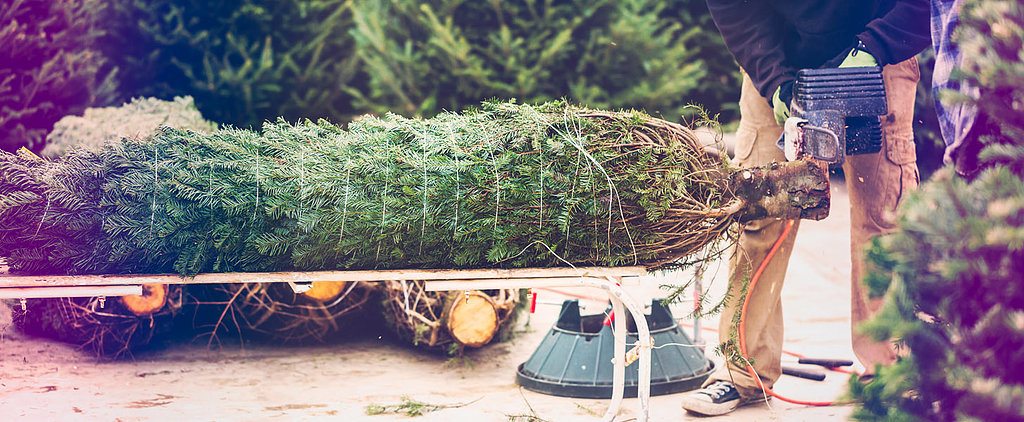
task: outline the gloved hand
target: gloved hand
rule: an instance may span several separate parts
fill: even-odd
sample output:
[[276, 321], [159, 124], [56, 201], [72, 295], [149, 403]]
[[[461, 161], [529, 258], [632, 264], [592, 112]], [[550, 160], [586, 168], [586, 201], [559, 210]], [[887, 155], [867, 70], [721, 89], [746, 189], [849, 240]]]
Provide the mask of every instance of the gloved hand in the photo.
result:
[[850, 51], [838, 66], [838, 68], [859, 67], [878, 67], [879, 65], [875, 57], [868, 52], [866, 47], [862, 42], [858, 41], [857, 45], [853, 47]]
[[793, 93], [793, 87], [794, 81], [790, 80], [790, 81], [785, 82], [777, 88], [772, 97], [772, 104], [775, 118], [777, 123], [781, 126], [783, 126], [790, 115], [790, 110], [789, 105], [792, 99]]
[[[876, 58], [868, 52], [866, 47], [860, 40], [849, 51], [839, 55], [828, 61], [822, 66], [823, 68], [832, 67], [844, 68], [857, 67], [878, 67], [879, 65]], [[783, 127], [790, 114], [790, 108], [789, 106], [793, 96], [793, 81], [788, 81], [779, 86], [774, 93], [772, 100], [772, 104], [776, 122]]]

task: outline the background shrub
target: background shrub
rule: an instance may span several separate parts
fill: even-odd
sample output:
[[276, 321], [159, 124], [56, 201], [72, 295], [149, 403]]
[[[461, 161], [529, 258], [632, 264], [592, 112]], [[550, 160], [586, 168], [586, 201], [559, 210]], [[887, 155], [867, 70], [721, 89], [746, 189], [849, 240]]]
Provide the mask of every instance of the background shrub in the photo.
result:
[[673, 2], [634, 0], [523, 2], [436, 0], [426, 2], [402, 0], [398, 1], [365, 1], [353, 8], [355, 27], [351, 32], [356, 41], [356, 51], [367, 70], [369, 83], [366, 91], [353, 92], [359, 108], [379, 112], [390, 110], [405, 114], [432, 115], [441, 110], [459, 109], [489, 97], [516, 98], [524, 102], [540, 102], [564, 97], [596, 108], [640, 108], [676, 121], [690, 102], [698, 103], [710, 110], [734, 110], [733, 104], [738, 96], [738, 70], [716, 30], [703, 2], [678, 0]]
[[910, 196], [901, 211], [900, 232], [877, 240], [868, 254], [874, 268], [865, 280], [874, 294], [888, 296], [884, 309], [865, 329], [879, 339], [898, 338], [909, 350], [909, 355], [891, 367], [881, 368], [872, 383], [851, 382], [851, 395], [863, 402], [854, 417], [867, 420], [1024, 420], [1024, 334], [1024, 232], [1024, 118], [1024, 63], [1020, 54], [1024, 33], [1024, 6], [1017, 2], [983, 0], [965, 6], [957, 38], [965, 59], [959, 71], [963, 79], [982, 88], [980, 100], [961, 98], [957, 100], [975, 102], [989, 117], [994, 130], [980, 137], [982, 172], [971, 181], [956, 177], [950, 167], [940, 170], [920, 191]]
[[65, 115], [81, 113], [87, 106], [108, 104], [113, 100], [116, 87], [112, 72], [100, 71], [106, 59], [95, 50], [96, 41], [102, 34], [95, 21], [96, 13], [102, 11], [104, 2], [92, 0], [16, 0], [0, 2], [0, 101], [0, 148], [11, 153], [21, 147], [27, 147], [37, 152], [43, 148], [45, 137], [55, 122]]
[[350, 13], [344, 0], [249, 0], [227, 1], [177, 0], [112, 0], [107, 14], [108, 34], [102, 41], [103, 49], [121, 73], [125, 99], [139, 96], [169, 99], [178, 96], [192, 96], [202, 114], [213, 121], [240, 126], [256, 125], [283, 115], [288, 120], [326, 118], [337, 121], [352, 117], [351, 101], [346, 89], [357, 73], [357, 63], [352, 51], [353, 43], [347, 32], [351, 26]]
[[203, 115], [217, 122], [248, 127], [281, 116], [289, 120], [324, 117], [340, 123], [365, 112], [392, 112], [429, 117], [443, 110], [460, 110], [490, 98], [515, 98], [529, 103], [564, 98], [598, 108], [641, 108], [677, 121], [690, 101], [715, 112], [724, 111], [731, 120], [739, 90], [738, 70], [722, 43], [702, 0], [651, 1], [647, 0], [611, 1], [560, 0], [547, 2], [433, 0], [429, 1], [249, 0], [213, 3], [195, 0], [114, 0], [108, 12], [109, 31], [102, 46], [122, 75], [123, 99], [139, 96], [155, 97], [192, 96]]
[[53, 130], [47, 137], [47, 143], [41, 154], [48, 157], [54, 157], [62, 155], [69, 149], [75, 146], [84, 146], [97, 147], [107, 142], [117, 140], [123, 137], [137, 137], [144, 138], [156, 133], [159, 127], [165, 126], [202, 133], [207, 133], [216, 130], [216, 125], [204, 119], [195, 107], [191, 97], [177, 97], [172, 101], [165, 101], [152, 98], [137, 98], [118, 107], [87, 108], [81, 116], [70, 115], [63, 118], [56, 123]]

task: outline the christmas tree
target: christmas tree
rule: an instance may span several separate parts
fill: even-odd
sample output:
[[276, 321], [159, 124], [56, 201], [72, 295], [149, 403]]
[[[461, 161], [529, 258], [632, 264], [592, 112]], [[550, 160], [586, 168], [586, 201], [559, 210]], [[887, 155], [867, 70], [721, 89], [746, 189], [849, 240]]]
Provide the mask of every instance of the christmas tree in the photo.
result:
[[43, 147], [45, 137], [57, 120], [66, 115], [80, 113], [88, 106], [109, 104], [113, 98], [115, 88], [114, 73], [104, 69], [106, 58], [96, 50], [95, 42], [104, 32], [97, 26], [96, 15], [105, 8], [102, 2], [86, 0], [26, 0], [0, 3], [0, 67], [0, 149], [12, 152], [23, 146], [39, 152]]
[[40, 154], [47, 157], [55, 157], [63, 154], [69, 149], [75, 147], [87, 147], [96, 148], [108, 142], [114, 141], [122, 137], [149, 137], [160, 127], [165, 126], [205, 133], [216, 129], [216, 125], [204, 119], [195, 107], [191, 97], [177, 97], [172, 101], [165, 101], [154, 98], [136, 98], [118, 107], [87, 108], [82, 115], [69, 115], [62, 118], [55, 124], [53, 129], [46, 137], [46, 146]]
[[[16, 272], [34, 274], [179, 273], [360, 269], [516, 267], [643, 265], [655, 269], [705, 262], [719, 256], [733, 221], [757, 218], [823, 218], [828, 212], [828, 182], [824, 169], [805, 161], [742, 170], [730, 169], [718, 152], [703, 145], [689, 129], [636, 112], [608, 112], [555, 103], [534, 106], [511, 103], [485, 103], [478, 109], [426, 119], [364, 117], [344, 128], [325, 122], [267, 122], [261, 132], [226, 127], [206, 134], [164, 127], [148, 138], [124, 137], [94, 149], [78, 148], [51, 162], [26, 153], [0, 155], [0, 216], [7, 224], [0, 229], [0, 254]], [[338, 330], [338, 317], [360, 309], [367, 300], [365, 284], [314, 285], [315, 295], [297, 295], [285, 286], [230, 285], [188, 292], [198, 297], [222, 297], [209, 331], [215, 335], [228, 315], [243, 328], [281, 339], [323, 339]], [[492, 304], [499, 332], [518, 300], [514, 292], [491, 298], [477, 296], [480, 304]], [[422, 340], [417, 323], [392, 317], [392, 326], [414, 344]], [[439, 315], [450, 301], [433, 298], [423, 312]], [[441, 347], [451, 340], [432, 334], [425, 344]], [[434, 319], [428, 328], [436, 333], [442, 323]]]
[[605, 265], [675, 266], [720, 239], [736, 217], [795, 217], [827, 211], [827, 180], [818, 179], [817, 167], [800, 162], [759, 170], [731, 171], [717, 154], [708, 151], [688, 129], [635, 112], [616, 113], [588, 110], [557, 103], [538, 106], [496, 103], [463, 114], [449, 113], [430, 120], [365, 117], [344, 129], [326, 122], [266, 123], [261, 133], [229, 128], [205, 134], [166, 128], [149, 139], [124, 138], [101, 149], [75, 151], [53, 162], [22, 155], [0, 155], [0, 213], [7, 223], [0, 233], [0, 253], [15, 270], [37, 273], [77, 273], [198, 272], [435, 267], [446, 268]]
[[973, 103], [989, 117], [981, 131], [968, 139], [976, 149], [982, 171], [969, 180], [957, 177], [949, 167], [940, 171], [902, 206], [899, 232], [876, 240], [867, 254], [874, 267], [865, 280], [875, 296], [885, 295], [888, 301], [878, 316], [864, 328], [878, 339], [896, 339], [910, 352], [893, 366], [880, 368], [871, 383], [850, 382], [851, 395], [862, 402], [854, 417], [865, 420], [910, 420], [933, 421], [976, 420], [1024, 420], [1024, 335], [1024, 289], [1020, 282], [1024, 267], [1024, 126], [1021, 116], [1024, 93], [1024, 63], [1019, 55], [1024, 37], [1024, 8], [1018, 2], [982, 1], [965, 5], [957, 38], [965, 60], [959, 70], [965, 81], [982, 89], [979, 98], [959, 98]]

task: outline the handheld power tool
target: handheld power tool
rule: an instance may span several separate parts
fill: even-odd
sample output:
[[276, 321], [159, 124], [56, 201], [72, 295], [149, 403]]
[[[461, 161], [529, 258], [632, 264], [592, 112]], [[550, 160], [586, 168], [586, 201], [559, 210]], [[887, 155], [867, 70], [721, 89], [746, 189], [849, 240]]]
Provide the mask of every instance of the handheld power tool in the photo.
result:
[[888, 113], [883, 80], [880, 67], [850, 67], [848, 68], [806, 69], [798, 71], [796, 78], [790, 116], [785, 122], [783, 135], [778, 141], [778, 146], [785, 152], [787, 160], [793, 161], [802, 155], [834, 165], [842, 165], [846, 155], [873, 153], [880, 151], [882, 143], [880, 116]]

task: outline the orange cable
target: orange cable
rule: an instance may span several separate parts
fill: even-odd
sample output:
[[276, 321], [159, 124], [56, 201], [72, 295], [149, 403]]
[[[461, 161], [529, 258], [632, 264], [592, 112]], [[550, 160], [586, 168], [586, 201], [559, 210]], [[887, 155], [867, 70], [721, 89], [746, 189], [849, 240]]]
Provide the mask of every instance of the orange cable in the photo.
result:
[[787, 221], [783, 231], [773, 245], [764, 259], [755, 272], [748, 287], [748, 292], [741, 309], [739, 328], [739, 339], [741, 356], [747, 363], [747, 371], [757, 382], [761, 389], [772, 396], [786, 402], [803, 405], [818, 406], [829, 406], [835, 403], [831, 401], [825, 402], [818, 402], [804, 401], [787, 398], [776, 393], [772, 389], [765, 387], [754, 369], [749, 363], [749, 359], [746, 348], [745, 337], [745, 318], [749, 302], [758, 281], [763, 272], [790, 232], [795, 224], [796, 220], [791, 219]]

